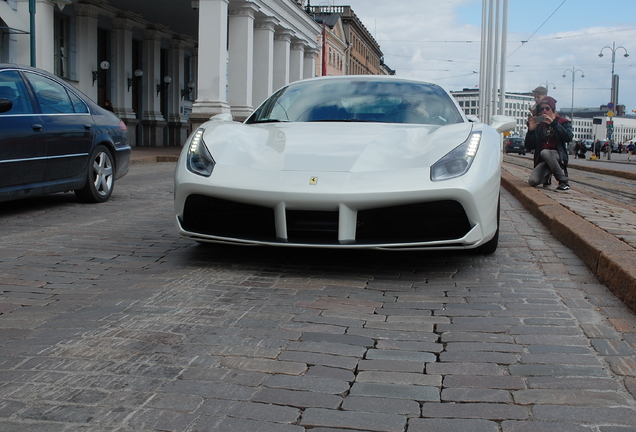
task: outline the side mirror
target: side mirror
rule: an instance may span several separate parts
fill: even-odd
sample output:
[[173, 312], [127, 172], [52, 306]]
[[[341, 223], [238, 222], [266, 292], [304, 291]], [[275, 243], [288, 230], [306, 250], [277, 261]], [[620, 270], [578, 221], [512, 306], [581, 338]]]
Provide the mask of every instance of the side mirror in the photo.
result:
[[233, 121], [233, 117], [231, 113], [223, 113], [212, 116], [209, 121], [220, 121], [231, 122]]
[[10, 99], [4, 98], [0, 98], [0, 113], [3, 113], [7, 112], [11, 110], [13, 106], [13, 101]]
[[479, 118], [477, 116], [473, 115], [468, 115], [466, 116], [469, 121], [473, 123], [479, 123], [481, 122]]
[[516, 120], [511, 117], [499, 115], [493, 115], [490, 122], [490, 126], [496, 130], [500, 133], [504, 133], [513, 130], [516, 126]]

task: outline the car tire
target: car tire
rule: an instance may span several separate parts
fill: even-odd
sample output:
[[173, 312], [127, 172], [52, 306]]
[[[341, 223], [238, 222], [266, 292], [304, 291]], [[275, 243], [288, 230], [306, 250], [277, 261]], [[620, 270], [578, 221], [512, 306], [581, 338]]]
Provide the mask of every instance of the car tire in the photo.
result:
[[85, 186], [81, 189], [75, 190], [75, 193], [81, 201], [91, 203], [101, 203], [107, 201], [110, 197], [113, 191], [115, 178], [114, 175], [114, 161], [111, 153], [109, 149], [102, 145], [98, 145], [91, 154], [86, 174], [87, 180]]
[[495, 252], [498, 246], [500, 219], [500, 200], [499, 198], [497, 209], [497, 228], [495, 234], [492, 239], [476, 249], [476, 253], [481, 254], [487, 255], [491, 254]]

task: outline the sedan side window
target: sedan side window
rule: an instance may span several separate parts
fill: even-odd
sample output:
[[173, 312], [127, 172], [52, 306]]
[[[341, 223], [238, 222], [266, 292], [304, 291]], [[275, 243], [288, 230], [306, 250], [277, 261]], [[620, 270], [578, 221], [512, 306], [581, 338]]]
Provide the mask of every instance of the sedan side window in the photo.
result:
[[76, 113], [88, 113], [88, 109], [85, 103], [77, 96], [73, 93], [72, 92], [68, 92], [73, 104], [75, 114]]
[[65, 88], [60, 84], [46, 77], [33, 73], [26, 73], [26, 74], [34, 89], [43, 114], [75, 113], [73, 105]]
[[8, 70], [0, 73], [0, 98], [12, 100], [12, 109], [2, 114], [4, 115], [25, 114], [33, 114], [33, 109], [27, 89], [19, 73], [14, 70]]

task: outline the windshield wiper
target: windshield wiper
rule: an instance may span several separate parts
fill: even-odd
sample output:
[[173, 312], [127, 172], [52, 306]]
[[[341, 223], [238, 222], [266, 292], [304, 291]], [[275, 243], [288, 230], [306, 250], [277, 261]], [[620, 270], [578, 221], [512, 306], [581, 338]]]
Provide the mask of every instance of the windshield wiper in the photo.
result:
[[285, 122], [289, 122], [289, 120], [273, 119], [260, 119], [262, 120], [257, 120], [252, 122], [253, 124], [258, 123], [266, 123]]
[[375, 122], [377, 120], [365, 120], [350, 118], [352, 119], [329, 119], [311, 120], [308, 122], [371, 122], [371, 121]]

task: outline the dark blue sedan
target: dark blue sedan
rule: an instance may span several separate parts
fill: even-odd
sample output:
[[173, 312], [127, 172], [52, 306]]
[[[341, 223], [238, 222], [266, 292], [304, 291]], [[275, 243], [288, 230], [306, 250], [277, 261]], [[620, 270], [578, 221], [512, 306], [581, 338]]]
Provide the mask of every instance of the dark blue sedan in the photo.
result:
[[115, 180], [125, 175], [128, 171], [131, 148], [128, 143], [126, 125], [112, 113], [100, 107], [76, 89], [55, 76], [39, 69], [9, 64], [0, 64], [0, 201], [4, 201], [59, 192], [74, 191], [78, 198], [85, 202], [104, 202], [112, 195]]

